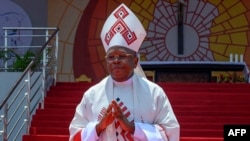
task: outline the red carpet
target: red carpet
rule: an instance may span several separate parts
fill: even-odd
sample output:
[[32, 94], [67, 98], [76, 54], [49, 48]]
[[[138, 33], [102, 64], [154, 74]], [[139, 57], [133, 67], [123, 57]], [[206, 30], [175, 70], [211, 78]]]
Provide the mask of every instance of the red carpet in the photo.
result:
[[[250, 93], [250, 84], [226, 84], [204, 83], [160, 83], [160, 84], [166, 92], [169, 98], [181, 126], [181, 141], [223, 141], [223, 124], [250, 124]], [[49, 90], [45, 99], [45, 109], [38, 109], [32, 119], [30, 130], [30, 135], [23, 135], [23, 141], [68, 141], [69, 135], [68, 127], [71, 120], [72, 120], [76, 106], [80, 101], [84, 91], [92, 85], [91, 83], [78, 83], [60, 82]]]

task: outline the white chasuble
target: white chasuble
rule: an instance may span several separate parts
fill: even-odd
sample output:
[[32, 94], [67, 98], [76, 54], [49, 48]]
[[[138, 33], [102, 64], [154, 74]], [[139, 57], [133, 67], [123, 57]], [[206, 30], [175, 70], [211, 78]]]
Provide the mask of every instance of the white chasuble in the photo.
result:
[[[74, 117], [70, 124], [69, 131], [70, 129], [70, 140], [72, 140], [74, 136], [77, 132], [81, 131], [81, 135], [82, 141], [154, 141], [179, 141], [179, 124], [175, 116], [171, 106], [167, 97], [165, 93], [162, 88], [146, 79], [134, 74], [132, 78], [125, 82], [114, 82], [110, 76], [107, 77], [99, 83], [87, 90], [84, 94], [83, 98], [77, 107]], [[135, 122], [135, 131], [133, 135], [122, 130], [119, 124], [115, 121], [102, 132], [98, 138], [96, 133], [95, 126], [101, 119], [106, 111], [109, 104], [112, 100], [116, 100], [116, 101], [120, 106], [124, 114], [127, 118], [129, 122]]]

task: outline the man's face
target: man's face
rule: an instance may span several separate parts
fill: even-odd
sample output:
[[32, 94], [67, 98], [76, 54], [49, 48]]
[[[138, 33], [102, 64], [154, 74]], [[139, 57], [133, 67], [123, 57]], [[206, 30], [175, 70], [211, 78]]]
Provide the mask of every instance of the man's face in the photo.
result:
[[106, 57], [107, 67], [110, 74], [112, 78], [116, 81], [120, 82], [128, 80], [133, 74], [134, 69], [136, 66], [138, 62], [138, 58], [136, 56], [135, 52], [123, 47], [117, 46], [110, 48], [107, 52]]

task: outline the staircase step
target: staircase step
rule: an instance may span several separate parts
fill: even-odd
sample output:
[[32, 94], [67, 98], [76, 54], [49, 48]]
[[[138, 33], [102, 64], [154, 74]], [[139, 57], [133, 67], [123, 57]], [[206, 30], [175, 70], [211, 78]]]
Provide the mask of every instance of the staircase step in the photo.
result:
[[69, 128], [65, 127], [64, 128], [52, 127], [30, 127], [30, 134], [35, 135], [69, 135]]
[[43, 115], [35, 114], [32, 118], [32, 120], [43, 120], [58, 121], [67, 121], [72, 120], [73, 116], [74, 115], [59, 115], [55, 114]]
[[181, 124], [181, 128], [184, 129], [191, 129], [206, 130], [211, 130], [216, 129], [223, 130], [224, 128], [224, 124], [220, 123], [204, 123], [188, 122], [182, 122]]
[[[250, 98], [250, 96], [249, 94], [243, 95], [238, 95], [242, 98], [234, 98], [228, 99], [228, 97], [236, 97], [235, 95], [233, 96], [229, 95], [225, 96], [217, 96], [219, 97], [214, 96], [212, 99], [212, 97], [200, 96], [192, 96], [194, 95], [186, 96], [181, 96], [170, 94], [167, 95], [171, 103], [172, 102], [176, 102], [173, 104], [181, 104], [181, 102], [184, 102], [185, 105], [187, 101], [187, 104], [199, 105], [207, 105], [209, 106], [215, 104], [229, 104], [229, 106], [231, 101], [231, 104], [249, 105], [249, 104], [246, 98]], [[224, 101], [219, 101], [222, 100]], [[219, 100], [216, 100], [217, 99]], [[232, 101], [233, 100], [235, 101]]]
[[181, 110], [175, 109], [175, 114], [185, 116], [212, 116], [216, 117], [221, 116], [226, 117], [224, 116], [232, 117], [236, 115], [241, 117], [248, 116], [249, 118], [250, 114], [250, 111], [241, 110], [239, 111], [220, 111], [215, 109], [201, 110], [203, 111], [193, 110], [191, 111], [190, 109], [189, 111], [180, 109]]
[[47, 92], [47, 96], [50, 97], [59, 97], [74, 98], [81, 98], [83, 96], [84, 92], [85, 91], [74, 90], [76, 91], [67, 91], [69, 90], [65, 91], [67, 90], [61, 91], [51, 90]]
[[65, 90], [76, 90], [85, 91], [90, 88], [88, 87], [90, 86], [54, 86], [50, 87], [49, 91], [52, 90], [56, 90], [60, 91]]
[[181, 98], [194, 99], [204, 99], [213, 100], [217, 100], [221, 98], [223, 98], [223, 100], [232, 100], [232, 98], [236, 100], [243, 100], [243, 101], [246, 99], [244, 98], [249, 96], [249, 92], [245, 93], [227, 93], [229, 92], [224, 93], [218, 92], [214, 93], [206, 92], [202, 91], [204, 92], [193, 92], [187, 91], [185, 92], [167, 92], [167, 96], [170, 96], [175, 99]]
[[23, 141], [68, 141], [69, 139], [69, 135], [24, 135], [23, 137]]
[[31, 127], [61, 127], [59, 128], [63, 127], [61, 128], [69, 127], [71, 119], [70, 121], [53, 121], [46, 119], [42, 120], [32, 120], [31, 125]]
[[215, 123], [232, 124], [248, 124], [250, 121], [249, 122], [250, 116], [246, 117], [241, 117], [233, 116], [235, 117], [221, 116], [216, 117], [214, 116], [187, 116], [177, 115], [177, 119], [178, 119], [180, 123], [185, 123], [183, 122], [188, 123], [192, 122], [201, 123]]
[[224, 138], [222, 138], [216, 137], [218, 138], [214, 137], [182, 137], [181, 136], [180, 141], [224, 141]]
[[[224, 92], [231, 93], [245, 93], [249, 92], [249, 88], [243, 89], [245, 88], [233, 88], [235, 87], [231, 88], [185, 88], [181, 87], [183, 88], [177, 87], [167, 87], [163, 89], [167, 92], [203, 92], [216, 93], [220, 92], [224, 93], [222, 92], [226, 93]], [[197, 87], [199, 86], [194, 86]]]
[[45, 98], [45, 102], [52, 103], [56, 102], [57, 103], [78, 103], [82, 100], [80, 98], [76, 97], [62, 97], [50, 96]]
[[38, 109], [36, 110], [36, 114], [46, 115], [49, 114], [64, 115], [72, 115], [73, 116], [75, 112], [75, 108], [71, 108], [70, 110], [70, 108], [64, 109], [63, 110], [60, 108], [56, 108], [54, 109]]
[[195, 137], [193, 136], [198, 137], [222, 137], [224, 136], [223, 131], [224, 130], [214, 129], [202, 129], [204, 130], [196, 129], [181, 129], [181, 133], [180, 131], [181, 136], [190, 137]]
[[71, 109], [76, 108], [77, 104], [73, 104], [63, 103], [49, 103], [45, 102], [44, 104], [44, 108], [53, 109], [59, 109], [57, 108], [66, 109]]
[[172, 107], [178, 111], [179, 110], [184, 110], [184, 109], [188, 111], [212, 111], [212, 110], [216, 111], [220, 110], [221, 111], [233, 111], [233, 112], [238, 110], [240, 112], [249, 112], [248, 108], [249, 110], [250, 108], [250, 104], [248, 105], [236, 105], [238, 106], [232, 105], [231, 106], [225, 105], [219, 105], [221, 106], [215, 105], [188, 105], [182, 104], [184, 105], [178, 105], [172, 104]]

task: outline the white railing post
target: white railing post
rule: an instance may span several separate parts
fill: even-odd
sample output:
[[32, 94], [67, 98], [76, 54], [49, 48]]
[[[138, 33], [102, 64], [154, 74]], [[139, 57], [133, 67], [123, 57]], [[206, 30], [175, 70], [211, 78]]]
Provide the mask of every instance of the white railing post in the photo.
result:
[[27, 102], [27, 106], [25, 107], [27, 112], [26, 123], [27, 121], [27, 128], [26, 129], [27, 133], [29, 133], [30, 123], [31, 122], [30, 119], [30, 102], [31, 88], [31, 68], [30, 68], [27, 74], [27, 81], [26, 79], [27, 87], [27, 93], [25, 94], [26, 96]]
[[[47, 89], [46, 91], [46, 68], [47, 52], [47, 46], [46, 49], [43, 50], [42, 65], [42, 91], [41, 106], [42, 110], [44, 107], [44, 101]], [[45, 38], [45, 42], [47, 42], [49, 33], [48, 30], [49, 29], [46, 29], [45, 36], [46, 36]]]
[[46, 88], [45, 84], [46, 74], [46, 60], [45, 62], [46, 58], [46, 48], [43, 52], [42, 68], [42, 94], [41, 107], [43, 110], [44, 106], [44, 101], [46, 89], [45, 86]]
[[8, 132], [7, 134], [8, 130], [7, 132], [8, 122], [8, 105], [6, 102], [4, 109], [3, 125], [3, 141], [7, 141], [8, 139]]
[[59, 41], [59, 37], [58, 39], [59, 35], [57, 34], [59, 34], [57, 31], [56, 36], [56, 43], [55, 41], [56, 45], [54, 55], [55, 55], [55, 59], [54, 64], [55, 62], [54, 67], [54, 71], [53, 78], [54, 76], [53, 80], [54, 78], [53, 83], [54, 87], [55, 86], [57, 81], [57, 67], [58, 55]]
[[[8, 38], [7, 39], [8, 31], [6, 28], [4, 31], [4, 44], [5, 50], [4, 48], [5, 52], [5, 56], [7, 59], [8, 55], [7, 53], [8, 47], [8, 42], [7, 44]], [[5, 69], [5, 73], [7, 71], [8, 67], [8, 60], [5, 59], [4, 63]]]

